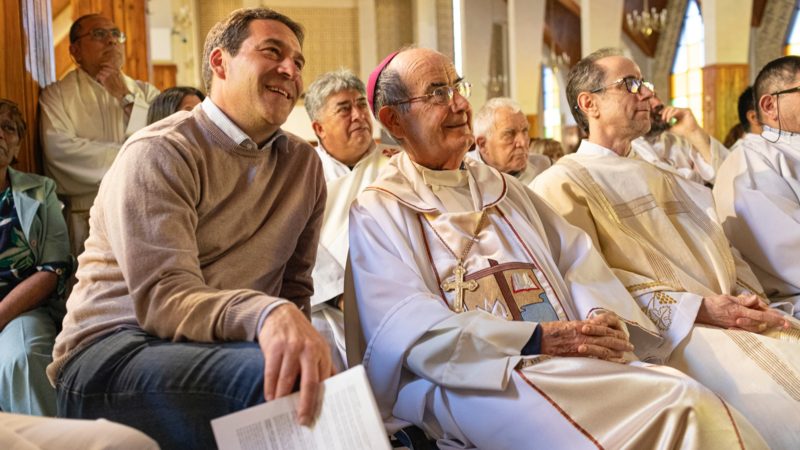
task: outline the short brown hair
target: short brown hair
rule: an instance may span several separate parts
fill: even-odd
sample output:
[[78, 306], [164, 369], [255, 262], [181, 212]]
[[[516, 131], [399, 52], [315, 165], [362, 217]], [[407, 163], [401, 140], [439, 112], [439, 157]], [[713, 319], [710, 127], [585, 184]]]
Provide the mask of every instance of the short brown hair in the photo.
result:
[[800, 71], [800, 56], [789, 55], [774, 60], [765, 65], [761, 70], [757, 76], [753, 86], [754, 94], [754, 105], [758, 120], [762, 121], [761, 109], [758, 105], [762, 96], [770, 94], [774, 91], [778, 91], [784, 89], [786, 85], [793, 82]]
[[216, 23], [210, 30], [207, 35], [204, 46], [202, 66], [203, 79], [206, 90], [210, 95], [212, 80], [212, 73], [209, 61], [210, 52], [219, 47], [227, 52], [232, 56], [236, 56], [241, 47], [242, 42], [248, 38], [250, 33], [249, 28], [250, 23], [255, 20], [273, 20], [283, 23], [294, 33], [302, 47], [304, 39], [303, 26], [283, 14], [268, 8], [258, 7], [256, 8], [244, 8], [235, 10], [224, 20]]
[[582, 92], [590, 91], [601, 86], [606, 75], [604, 69], [595, 63], [601, 59], [612, 56], [623, 56], [622, 52], [614, 48], [602, 48], [581, 59], [568, 73], [568, 77], [566, 90], [567, 98], [570, 110], [578, 125], [582, 130], [588, 133], [589, 129], [588, 120], [577, 104], [577, 97]]

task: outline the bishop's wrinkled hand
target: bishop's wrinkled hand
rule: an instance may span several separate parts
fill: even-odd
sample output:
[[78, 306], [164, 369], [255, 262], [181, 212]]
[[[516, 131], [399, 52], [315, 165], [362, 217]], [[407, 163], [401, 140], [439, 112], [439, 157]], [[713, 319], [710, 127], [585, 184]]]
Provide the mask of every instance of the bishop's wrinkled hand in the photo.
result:
[[616, 315], [608, 313], [596, 316], [587, 320], [546, 322], [540, 324], [542, 330], [541, 353], [556, 356], [577, 356], [592, 357], [610, 361], [625, 362], [624, 353], [633, 351], [633, 346], [624, 332], [619, 319]]

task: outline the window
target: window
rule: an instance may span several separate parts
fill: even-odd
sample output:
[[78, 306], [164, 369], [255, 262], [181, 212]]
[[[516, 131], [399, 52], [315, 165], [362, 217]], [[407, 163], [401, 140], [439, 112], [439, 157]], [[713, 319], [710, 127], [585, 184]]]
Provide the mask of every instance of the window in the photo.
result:
[[701, 126], [703, 122], [702, 93], [703, 85], [702, 69], [704, 65], [704, 27], [701, 14], [696, 1], [690, 0], [688, 4], [672, 70], [671, 79], [671, 102], [673, 106], [690, 108]]
[[787, 55], [800, 55], [800, 23], [798, 20], [798, 9], [795, 7], [794, 18], [790, 29], [787, 38], [786, 46], [784, 48], [784, 53]]
[[551, 68], [547, 66], [543, 66], [542, 73], [542, 82], [544, 114], [543, 120], [545, 137], [561, 141], [562, 140], [561, 131], [560, 90], [557, 76]]

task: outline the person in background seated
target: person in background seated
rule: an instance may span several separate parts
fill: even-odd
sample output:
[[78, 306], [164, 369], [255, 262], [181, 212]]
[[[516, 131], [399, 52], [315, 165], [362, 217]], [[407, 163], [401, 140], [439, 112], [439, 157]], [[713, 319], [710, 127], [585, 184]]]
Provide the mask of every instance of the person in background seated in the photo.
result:
[[752, 268], [771, 300], [800, 319], [800, 260], [796, 256], [800, 246], [800, 96], [800, 56], [787, 56], [775, 60], [764, 66], [754, 82], [755, 94], [749, 93], [757, 99], [758, 119], [764, 126], [760, 134], [748, 133], [737, 145], [726, 162], [720, 168], [718, 178], [713, 192], [717, 211], [727, 236]]
[[551, 165], [550, 159], [542, 155], [529, 153], [530, 138], [528, 121], [521, 109], [520, 105], [511, 99], [499, 97], [489, 100], [478, 112], [475, 117], [474, 129], [476, 149], [467, 153], [471, 158], [485, 163], [501, 172], [511, 175], [527, 186], [535, 177]]
[[552, 139], [547, 138], [543, 139], [536, 139], [531, 142], [531, 153], [547, 156], [553, 164], [559, 159], [564, 156], [564, 150], [562, 145], [559, 141]]
[[17, 104], [0, 98], [0, 410], [7, 412], [51, 416], [56, 414], [55, 391], [46, 377], [45, 369], [52, 360], [53, 345], [63, 313], [64, 284], [71, 267], [67, 229], [56, 194], [56, 184], [47, 177], [16, 171], [10, 167], [18, 153], [27, 128]]
[[744, 414], [773, 448], [800, 448], [800, 427], [796, 426], [800, 403], [784, 379], [800, 380], [800, 353], [794, 319], [770, 308], [757, 277], [726, 238], [715, 212], [711, 189], [662, 166], [630, 156], [633, 141], [647, 133], [651, 126], [650, 104], [653, 93], [636, 63], [616, 49], [601, 49], [580, 60], [568, 74], [567, 98], [575, 120], [590, 131], [576, 153], [565, 157], [535, 180], [532, 190], [546, 200], [565, 220], [588, 233], [608, 264], [658, 330], [664, 341], [649, 354], [637, 353], [644, 361], [665, 364], [680, 370], [705, 385]]
[[348, 212], [353, 199], [377, 177], [379, 171], [389, 161], [382, 151], [385, 147], [374, 142], [372, 135], [372, 120], [367, 103], [364, 83], [350, 71], [340, 70], [323, 74], [308, 87], [305, 98], [305, 106], [319, 141], [316, 151], [322, 163], [328, 194], [315, 266], [312, 274], [314, 281], [314, 294], [311, 298], [312, 308], [312, 322], [332, 346], [332, 358], [338, 370], [346, 369], [346, 358], [344, 336], [344, 318], [339, 304], [344, 288], [344, 277], [348, 248]]
[[631, 156], [648, 162], [664, 170], [670, 171], [686, 179], [702, 184], [713, 184], [717, 170], [729, 152], [728, 148], [707, 133], [698, 123], [690, 109], [664, 105], [655, 92], [655, 90], [649, 98], [650, 130], [643, 136], [636, 139], [631, 143], [632, 149]]
[[200, 90], [193, 87], [183, 86], [168, 88], [157, 96], [150, 105], [147, 116], [147, 124], [149, 125], [173, 114], [179, 111], [190, 111], [204, 100], [205, 96]]
[[754, 90], [753, 86], [748, 86], [738, 98], [738, 108], [739, 124], [743, 131], [742, 135], [729, 147], [732, 152], [744, 143], [746, 139], [757, 145], [762, 140], [760, 137], [763, 131], [763, 127], [756, 112], [756, 103], [754, 97]]

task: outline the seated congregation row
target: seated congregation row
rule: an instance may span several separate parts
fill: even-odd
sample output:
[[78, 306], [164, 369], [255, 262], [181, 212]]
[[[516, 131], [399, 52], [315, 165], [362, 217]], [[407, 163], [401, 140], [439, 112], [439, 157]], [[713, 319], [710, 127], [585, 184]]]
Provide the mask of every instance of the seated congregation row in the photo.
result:
[[[130, 90], [107, 95], [123, 137], [151, 93], [120, 73], [121, 60], [86, 68], [80, 36], [90, 36], [91, 43], [120, 48], [125, 36], [103, 16], [80, 18], [73, 27], [79, 69], [42, 94], [42, 131], [48, 168], [66, 202], [74, 252], [81, 248], [77, 278], [46, 374], [56, 388], [58, 416], [89, 419], [106, 418], [143, 431], [164, 448], [213, 448], [210, 419], [300, 390], [299, 422], [311, 422], [320, 382], [347, 365], [343, 314], [356, 315], [366, 344], [362, 359], [388, 433], [416, 424], [441, 448], [625, 447], [636, 448], [796, 448], [800, 443], [800, 351], [793, 299], [800, 281], [791, 259], [798, 211], [795, 165], [800, 57], [783, 57], [762, 68], [752, 91], [761, 134], [749, 133], [731, 152], [701, 129], [689, 110], [662, 105], [634, 62], [613, 49], [600, 50], [579, 61], [568, 75], [567, 98], [578, 125], [589, 135], [574, 154], [552, 161], [529, 153], [528, 121], [513, 99], [492, 99], [472, 119], [469, 85], [445, 56], [430, 49], [408, 48], [389, 54], [372, 73], [366, 85], [347, 70], [325, 74], [309, 85], [304, 102], [320, 144], [316, 149], [280, 128], [303, 90], [303, 28], [287, 16], [265, 8], [236, 10], [209, 31], [202, 62], [208, 97], [190, 111], [174, 114], [132, 134], [112, 157], [94, 155], [95, 167], [110, 164], [91, 192], [88, 169], [57, 154], [58, 143], [87, 147], [86, 141], [57, 109], [75, 88], [111, 93], [117, 76]], [[6, 162], [7, 214], [19, 245], [35, 252], [42, 238], [23, 232], [30, 222], [22, 212], [30, 198], [47, 200], [32, 223], [60, 230], [58, 248], [38, 259], [26, 255], [28, 279], [47, 276], [46, 292], [26, 305], [29, 310], [59, 291], [69, 259], [54, 183], [36, 176], [45, 194], [16, 195], [15, 173]], [[390, 158], [373, 140], [370, 112], [404, 150]], [[82, 219], [91, 224], [86, 241], [76, 238]], [[18, 145], [24, 126], [15, 121], [17, 136], [4, 141]], [[344, 292], [349, 260], [354, 292]], [[83, 119], [96, 129], [100, 115]], [[2, 123], [14, 115], [0, 108]], [[65, 188], [58, 177], [75, 179]]]

